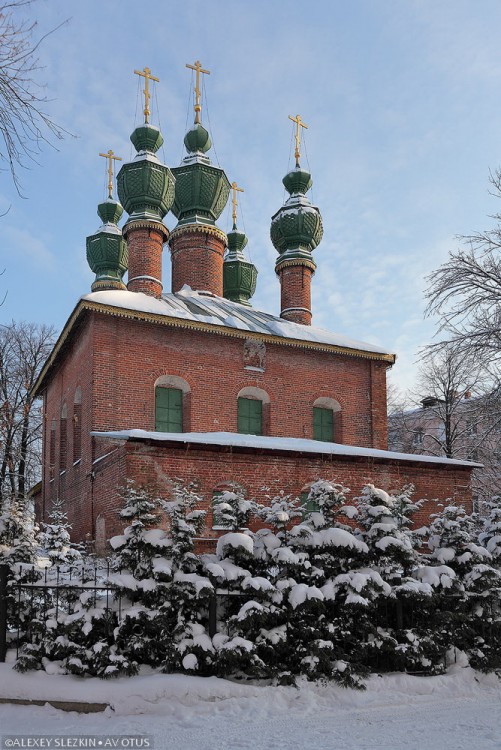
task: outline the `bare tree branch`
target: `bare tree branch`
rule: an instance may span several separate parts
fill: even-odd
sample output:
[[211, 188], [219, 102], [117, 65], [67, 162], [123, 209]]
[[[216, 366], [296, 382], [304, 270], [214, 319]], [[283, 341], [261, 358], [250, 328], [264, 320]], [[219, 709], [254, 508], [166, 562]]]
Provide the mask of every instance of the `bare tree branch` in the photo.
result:
[[4, 504], [23, 497], [31, 484], [39, 480], [41, 461], [41, 436], [42, 416], [40, 404], [33, 401], [32, 389], [40, 370], [52, 347], [55, 333], [53, 328], [42, 325], [12, 322], [8, 325], [0, 327], [0, 510]]
[[31, 5], [35, 0], [14, 0], [10, 2], [0, 3], [0, 136], [3, 141], [3, 148], [0, 148], [0, 160], [10, 172], [18, 193], [22, 195], [16, 168], [25, 166], [26, 159], [36, 162], [36, 155], [40, 153], [44, 144], [54, 146], [52, 139], [62, 139], [68, 132], [52, 120], [44, 110], [48, 100], [36, 78], [40, 70], [38, 55], [39, 47], [47, 37], [62, 26], [66, 21], [37, 40], [34, 39], [37, 22], [19, 20], [19, 11], [24, 7]]
[[[429, 287], [426, 295], [428, 299], [427, 314], [437, 314], [441, 319], [441, 330], [447, 334], [447, 338], [456, 344], [460, 352], [474, 352], [499, 379], [498, 369], [501, 353], [501, 214], [496, 214], [493, 218], [499, 223], [493, 230], [478, 233], [460, 238], [464, 246], [450, 254], [449, 260], [428, 277]], [[501, 198], [501, 169], [490, 175], [494, 195]]]

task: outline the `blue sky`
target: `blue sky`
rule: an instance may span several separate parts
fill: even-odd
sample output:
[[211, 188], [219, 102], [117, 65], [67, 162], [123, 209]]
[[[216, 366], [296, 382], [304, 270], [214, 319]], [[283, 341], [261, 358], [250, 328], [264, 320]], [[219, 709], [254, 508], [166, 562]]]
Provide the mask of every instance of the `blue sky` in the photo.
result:
[[[142, 116], [135, 70], [147, 66], [160, 78], [150, 120], [160, 125], [166, 142], [160, 156], [169, 166], [177, 166], [183, 156], [183, 137], [193, 117], [190, 96], [191, 73], [184, 66], [199, 59], [212, 73], [204, 80], [208, 105], [201, 118], [210, 128], [215, 148], [208, 155], [244, 188], [239, 225], [249, 237], [248, 253], [260, 271], [253, 306], [279, 314], [279, 284], [274, 272], [276, 253], [269, 239], [270, 218], [285, 200], [281, 179], [293, 163], [292, 126], [287, 116], [299, 113], [308, 126], [302, 166], [309, 166], [314, 182], [311, 198], [323, 214], [324, 238], [314, 254], [318, 267], [312, 287], [313, 324], [362, 340], [382, 345], [399, 356], [391, 377], [402, 390], [415, 382], [417, 350], [434, 336], [435, 321], [423, 319], [425, 278], [458, 246], [456, 236], [489, 227], [499, 206], [488, 190], [488, 172], [501, 164], [501, 4], [496, 0], [287, 0], [213, 0], [181, 2], [153, 0], [143, 4], [126, 0], [37, 0], [32, 9], [42, 33], [70, 19], [44, 42], [40, 55], [51, 117], [75, 135], [57, 143], [58, 151], [45, 147], [36, 164], [20, 173], [25, 199], [19, 198], [5, 172], [0, 183], [0, 210], [11, 209], [2, 219], [1, 266], [6, 268], [0, 282], [8, 291], [0, 318], [46, 322], [61, 328], [79, 297], [89, 291], [93, 276], [85, 260], [85, 238], [100, 225], [95, 208], [106, 192], [105, 160], [97, 154], [110, 148], [127, 161], [134, 153], [128, 137]], [[231, 211], [224, 211], [218, 225], [227, 232], [231, 227]], [[168, 252], [164, 252], [164, 289], [169, 292]], [[165, 222], [172, 229], [176, 221], [170, 213]]]

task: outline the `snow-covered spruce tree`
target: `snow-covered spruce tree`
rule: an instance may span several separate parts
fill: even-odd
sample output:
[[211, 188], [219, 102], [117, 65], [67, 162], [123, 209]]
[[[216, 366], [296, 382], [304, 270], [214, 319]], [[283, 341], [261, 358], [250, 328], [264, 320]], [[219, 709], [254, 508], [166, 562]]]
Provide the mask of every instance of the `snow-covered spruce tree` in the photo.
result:
[[[217, 675], [222, 676], [233, 676], [237, 678], [272, 678], [276, 676], [275, 664], [264, 660], [260, 657], [258, 645], [263, 632], [273, 627], [277, 601], [273, 602], [275, 588], [273, 583], [274, 571], [266, 571], [261, 564], [261, 560], [256, 557], [254, 547], [255, 535], [249, 531], [243, 532], [229, 532], [218, 540], [216, 559], [212, 561], [206, 560], [206, 566], [216, 583], [219, 593], [219, 609], [221, 620], [218, 633], [213, 639], [217, 652]], [[280, 661], [279, 655], [275, 653], [276, 661]]]
[[489, 509], [479, 536], [480, 543], [491, 553], [493, 561], [501, 568], [501, 496], [495, 496], [489, 504]]
[[214, 648], [208, 634], [208, 613], [211, 599], [214, 595], [214, 589], [200, 558], [195, 552], [195, 539], [203, 528], [206, 514], [200, 507], [204, 502], [194, 485], [185, 486], [178, 482], [172, 489], [173, 500], [161, 502], [169, 522], [169, 533], [171, 541], [170, 560], [172, 578], [166, 593], [168, 598], [161, 610], [168, 622], [169, 632], [168, 636], [169, 648], [163, 664], [164, 671], [183, 671], [188, 673], [205, 675], [213, 673]]
[[[379, 577], [367, 568], [367, 545], [356, 537], [347, 521], [357, 519], [358, 511], [354, 506], [347, 504], [348, 489], [340, 485], [320, 480], [312, 485], [306, 504], [309, 510], [304, 522], [291, 531], [291, 544], [295, 552], [308, 551], [310, 568], [305, 571], [307, 578], [297, 580], [300, 586], [308, 580], [319, 590], [323, 600], [323, 612], [315, 624], [322, 627], [316, 641], [322, 648], [313, 658], [310, 669], [312, 677], [319, 676], [320, 669], [343, 684], [361, 686], [358, 675], [366, 673], [361, 646], [365, 641], [370, 622], [371, 601], [383, 585]], [[297, 601], [297, 595], [301, 596], [301, 589], [293, 588], [288, 599], [293, 607]]]
[[[477, 600], [474, 611], [476, 616], [481, 621], [476, 620], [477, 628], [477, 638], [481, 647], [478, 655], [471, 654], [471, 663], [481, 669], [499, 669], [501, 665], [501, 522], [501, 496], [493, 498], [479, 538], [480, 544], [485, 547], [491, 556], [490, 569], [488, 573], [490, 580], [486, 580], [485, 571], [482, 576], [483, 596]], [[467, 579], [466, 584], [469, 591], [473, 582], [478, 586], [478, 580], [472, 581], [476, 574], [474, 569]], [[476, 569], [479, 573], [482, 566], [478, 565]], [[495, 576], [492, 575], [492, 568], [495, 572]]]
[[[112, 572], [108, 581], [102, 580], [103, 589], [95, 591], [91, 580], [88, 591], [83, 590], [70, 613], [61, 613], [47, 622], [48, 636], [44, 642], [44, 655], [42, 662], [46, 669], [55, 661], [60, 670], [78, 675], [91, 675], [106, 678], [137, 673], [139, 661], [148, 663], [157, 656], [164, 656], [158, 635], [161, 629], [155, 619], [159, 594], [152, 576], [152, 559], [159, 556], [168, 544], [164, 531], [153, 526], [159, 521], [158, 502], [147, 489], [128, 483], [122, 493], [124, 504], [119, 516], [127, 526], [123, 534], [110, 540], [115, 552], [111, 561]], [[114, 596], [105, 588], [107, 584], [114, 587]]]
[[499, 613], [500, 570], [493, 565], [492, 553], [478, 542], [477, 519], [469, 516], [461, 506], [449, 505], [433, 517], [428, 544], [431, 551], [430, 558], [448, 566], [455, 574], [455, 584], [442, 599], [438, 613], [440, 632], [448, 649], [459, 649], [466, 652], [472, 665], [487, 670], [499, 666], [501, 651], [499, 645]]
[[373, 600], [373, 610], [370, 615], [370, 625], [364, 645], [366, 662], [372, 671], [398, 670], [435, 672], [443, 670], [442, 650], [436, 648], [428, 616], [431, 605], [432, 588], [417, 581], [412, 575], [420, 557], [415, 548], [420, 543], [421, 535], [411, 531], [412, 514], [421, 505], [412, 501], [412, 487], [406, 487], [399, 493], [392, 495], [372, 485], [366, 485], [358, 499], [358, 536], [368, 545], [368, 564], [371, 570], [378, 574], [385, 586]]
[[172, 569], [170, 559], [171, 541], [162, 525], [162, 518], [159, 501], [151, 490], [129, 481], [123, 491], [123, 507], [118, 515], [126, 525], [123, 534], [112, 538], [110, 543], [114, 551], [111, 560], [112, 574], [109, 582], [116, 587], [116, 594], [120, 601], [120, 620], [115, 632], [115, 642], [120, 652], [133, 662], [158, 666], [166, 659], [168, 647], [167, 642], [169, 635], [165, 615], [161, 610], [166, 598], [166, 593], [172, 579]]
[[[262, 506], [256, 505], [257, 517], [270, 528], [263, 528], [255, 533], [231, 534], [221, 538], [218, 547], [220, 560], [210, 565], [213, 573], [220, 572], [216, 582], [221, 591], [228, 589], [228, 596], [222, 600], [226, 629], [225, 637], [218, 636], [216, 640], [218, 647], [220, 672], [231, 670], [242, 675], [246, 670], [253, 676], [288, 682], [293, 679], [286, 669], [286, 664], [291, 647], [286, 638], [285, 613], [283, 609], [284, 593], [290, 570], [299, 560], [286, 544], [291, 523], [302, 516], [298, 499], [281, 493], [275, 497], [266, 496]], [[279, 581], [282, 589], [276, 588]]]
[[241, 491], [224, 490], [214, 498], [213, 503], [215, 525], [233, 531], [238, 531], [247, 528], [251, 515], [256, 514], [258, 507], [255, 501], [246, 499]]
[[356, 515], [356, 509], [346, 505], [347, 488], [321, 480], [313, 485], [305, 502], [303, 522], [290, 530], [287, 550], [278, 550], [274, 554], [283, 567], [283, 574], [277, 581], [277, 589], [283, 596], [282, 613], [286, 643], [288, 647], [286, 669], [291, 676], [303, 674], [311, 679], [328, 678], [350, 686], [360, 686], [358, 675], [364, 671], [357, 654], [358, 648], [357, 638], [337, 588], [337, 578], [360, 566], [367, 550], [365, 544], [356, 539], [346, 521]]
[[7, 599], [7, 616], [9, 632], [19, 634], [17, 645], [23, 644], [44, 625], [40, 620], [41, 608], [39, 598], [30, 591], [14, 589], [15, 583], [24, 584], [35, 583], [41, 576], [41, 571], [37, 565], [37, 555], [36, 526], [34, 522], [33, 512], [29, 499], [23, 498], [11, 498], [8, 505], [0, 516], [0, 564], [7, 567], [8, 594]]
[[[137, 662], [120, 652], [120, 647], [115, 641], [115, 635], [118, 624], [118, 613], [113, 604], [113, 597], [106, 590], [106, 580], [101, 581], [102, 589], [95, 590], [95, 580], [87, 580], [90, 588], [85, 588], [85, 580], [79, 580], [82, 590], [77, 590], [76, 601], [53, 601], [45, 613], [45, 622], [37, 640], [32, 642], [19, 659], [16, 668], [22, 671], [35, 668], [45, 668], [48, 672], [69, 673], [77, 675], [108, 677], [135, 674], [138, 667]], [[132, 518], [136, 512], [142, 523], [153, 520], [147, 514], [151, 512], [151, 504], [141, 492], [130, 486], [124, 491], [125, 505], [125, 518]], [[130, 603], [126, 595], [127, 586], [131, 583], [132, 576], [116, 581], [117, 591], [125, 602]], [[119, 538], [118, 547], [125, 540], [125, 536]], [[70, 596], [76, 590], [68, 589]], [[60, 596], [56, 590], [55, 596]]]
[[52, 508], [49, 514], [49, 523], [41, 523], [42, 531], [39, 535], [39, 541], [43, 549], [46, 553], [52, 565], [67, 566], [81, 559], [82, 555], [79, 549], [71, 543], [70, 535], [71, 525], [68, 523], [67, 514], [64, 508], [63, 500], [58, 499], [53, 499]]
[[[42, 530], [38, 535], [38, 540], [42, 548], [41, 552], [42, 556], [47, 555], [51, 566], [58, 566], [57, 575], [49, 577], [54, 581], [54, 588], [48, 588], [44, 591], [40, 616], [31, 623], [28, 643], [24, 645], [16, 664], [16, 669], [22, 671], [41, 669], [57, 657], [59, 663], [63, 649], [66, 656], [73, 655], [71, 648], [62, 649], [62, 641], [69, 644], [64, 623], [67, 613], [80, 605], [78, 589], [64, 586], [72, 565], [78, 562], [83, 562], [81, 552], [71, 543], [69, 532], [70, 527], [61, 501], [54, 499], [52, 510], [49, 515], [50, 523], [41, 523]], [[66, 671], [58, 665], [60, 671]], [[79, 650], [78, 644], [74, 647]]]

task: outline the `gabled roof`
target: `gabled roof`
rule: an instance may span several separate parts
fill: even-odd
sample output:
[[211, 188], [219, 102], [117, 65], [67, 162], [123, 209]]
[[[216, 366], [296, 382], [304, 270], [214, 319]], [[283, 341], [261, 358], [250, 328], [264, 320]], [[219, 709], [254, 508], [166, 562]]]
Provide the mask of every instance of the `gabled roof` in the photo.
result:
[[189, 287], [184, 287], [180, 292], [173, 294], [164, 294], [160, 300], [145, 294], [117, 290], [92, 293], [82, 297], [82, 301], [94, 303], [112, 308], [118, 308], [188, 323], [195, 323], [259, 335], [317, 345], [326, 345], [339, 348], [355, 355], [370, 355], [376, 359], [385, 359], [391, 363], [395, 362], [395, 355], [389, 354], [381, 347], [359, 341], [319, 328], [297, 324], [272, 315], [217, 296], [209, 292], [194, 291]]
[[395, 362], [396, 356], [375, 345], [351, 339], [343, 335], [330, 332], [324, 329], [297, 324], [272, 315], [217, 296], [209, 292], [195, 291], [185, 286], [181, 291], [164, 295], [159, 299], [146, 294], [121, 290], [99, 291], [83, 296], [67, 322], [35, 385], [34, 392], [39, 392], [43, 387], [46, 377], [73, 328], [85, 310], [149, 321], [170, 326], [207, 331], [221, 335], [243, 338], [259, 338], [267, 342], [290, 346], [328, 351], [355, 357], [383, 361], [391, 365]]

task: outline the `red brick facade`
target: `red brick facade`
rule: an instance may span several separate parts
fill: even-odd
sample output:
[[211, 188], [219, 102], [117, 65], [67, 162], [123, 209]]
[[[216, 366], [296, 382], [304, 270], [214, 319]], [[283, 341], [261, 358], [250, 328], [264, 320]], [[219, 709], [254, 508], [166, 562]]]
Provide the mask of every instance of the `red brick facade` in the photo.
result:
[[247, 496], [263, 502], [267, 493], [273, 495], [285, 490], [293, 496], [301, 496], [312, 482], [320, 478], [345, 484], [351, 491], [349, 497], [356, 498], [364, 485], [370, 483], [391, 492], [400, 490], [405, 484], [413, 483], [416, 489], [415, 497], [427, 500], [413, 519], [418, 527], [428, 523], [430, 514], [439, 511], [439, 503], [449, 498], [463, 503], [469, 508], [469, 488], [470, 470], [463, 466], [442, 466], [377, 458], [330, 456], [260, 449], [197, 445], [136, 439], [127, 442], [103, 440], [99, 449], [109, 456], [103, 461], [116, 469], [111, 475], [105, 468], [97, 471], [95, 481], [95, 496], [101, 498], [100, 504], [95, 502], [94, 512], [102, 518], [107, 536], [119, 533], [121, 528], [114, 504], [103, 500], [110, 497], [110, 475], [114, 481], [117, 466], [125, 467], [126, 475], [142, 485], [148, 485], [161, 496], [168, 497], [175, 478], [185, 483], [193, 482], [204, 501], [204, 507], [208, 512], [205, 539], [216, 539], [220, 531], [213, 529], [212, 502], [213, 493], [223, 488], [241, 488]]
[[[43, 488], [39, 515], [46, 516], [54, 497], [64, 497], [75, 539], [96, 539], [101, 549], [105, 538], [118, 531], [117, 509], [119, 505], [117, 490], [127, 476], [165, 490], [175, 478], [197, 481], [209, 505], [213, 490], [225, 482], [238, 482], [250, 496], [261, 497], [263, 486], [297, 495], [307, 483], [322, 478], [343, 482], [356, 495], [366, 481], [390, 490], [412, 481], [418, 489], [418, 496], [442, 499], [455, 495], [468, 501], [469, 468], [401, 461], [250, 450], [205, 448], [179, 443], [116, 442], [91, 437], [91, 431], [155, 430], [155, 385], [160, 378], [170, 378], [183, 383], [183, 431], [188, 432], [237, 432], [237, 399], [240, 394], [266, 393], [264, 432], [273, 437], [313, 438], [312, 406], [330, 399], [340, 407], [335, 413], [335, 440], [341, 444], [386, 449], [386, 362], [337, 352], [315, 345], [266, 340], [260, 368], [249, 366], [245, 351], [249, 340], [245, 331], [210, 331], [184, 321], [164, 323], [146, 315], [83, 304], [45, 377], [45, 412]], [[65, 446], [61, 444], [61, 428], [66, 424]], [[50, 457], [51, 436], [55, 447]], [[431, 506], [425, 507], [423, 522]]]

